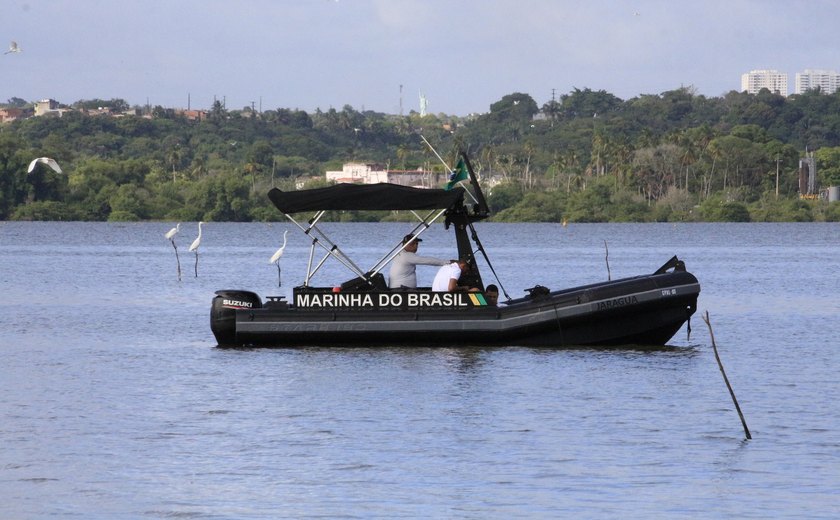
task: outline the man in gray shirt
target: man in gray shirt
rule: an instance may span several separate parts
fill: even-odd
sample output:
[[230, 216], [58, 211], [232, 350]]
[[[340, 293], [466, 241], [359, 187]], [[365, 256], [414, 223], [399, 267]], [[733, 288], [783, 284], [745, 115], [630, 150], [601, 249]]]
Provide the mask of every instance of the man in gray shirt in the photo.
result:
[[448, 264], [450, 260], [443, 260], [431, 257], [423, 257], [416, 254], [419, 244], [422, 240], [411, 234], [404, 236], [403, 243], [403, 249], [394, 259], [391, 264], [389, 279], [389, 288], [417, 288], [416, 271], [416, 265], [425, 265], [442, 266]]

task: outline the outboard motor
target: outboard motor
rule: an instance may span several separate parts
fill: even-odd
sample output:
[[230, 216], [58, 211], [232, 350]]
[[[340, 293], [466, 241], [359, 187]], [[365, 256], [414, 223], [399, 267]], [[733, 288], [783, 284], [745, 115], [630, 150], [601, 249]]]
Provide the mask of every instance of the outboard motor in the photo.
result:
[[213, 300], [211, 310], [211, 328], [220, 346], [235, 345], [236, 333], [236, 311], [262, 308], [261, 298], [254, 292], [240, 290], [218, 290]]

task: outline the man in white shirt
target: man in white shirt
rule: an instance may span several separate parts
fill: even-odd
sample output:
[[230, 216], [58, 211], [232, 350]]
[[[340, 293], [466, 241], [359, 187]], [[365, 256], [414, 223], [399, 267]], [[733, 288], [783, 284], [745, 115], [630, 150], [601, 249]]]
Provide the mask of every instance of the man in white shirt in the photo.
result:
[[441, 267], [435, 277], [432, 287], [433, 291], [447, 292], [462, 291], [475, 292], [479, 289], [458, 285], [459, 278], [463, 272], [469, 271], [469, 265], [465, 260], [461, 259], [450, 263]]
[[404, 236], [403, 243], [403, 250], [392, 260], [389, 276], [389, 288], [417, 288], [416, 269], [416, 265], [425, 265], [442, 266], [446, 265], [449, 261], [430, 257], [423, 257], [416, 254], [419, 244], [422, 240], [411, 234]]

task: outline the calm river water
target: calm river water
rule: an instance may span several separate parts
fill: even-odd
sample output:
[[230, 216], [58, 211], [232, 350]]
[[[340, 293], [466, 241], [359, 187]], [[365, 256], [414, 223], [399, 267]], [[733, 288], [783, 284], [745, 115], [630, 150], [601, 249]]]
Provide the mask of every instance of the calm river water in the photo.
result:
[[[612, 225], [480, 224], [476, 226], [505, 289], [514, 298], [537, 283], [553, 289], [607, 279], [607, 259], [612, 278], [652, 272], [676, 253], [700, 280], [703, 289], [689, 339], [684, 327], [666, 349], [453, 349], [327, 349], [218, 349], [209, 328], [209, 305], [215, 289], [246, 288], [264, 295], [288, 294], [302, 279], [308, 257], [308, 242], [287, 223], [205, 224], [197, 275], [188, 245], [197, 234], [196, 223], [184, 223], [177, 238], [183, 279], [178, 281], [175, 252], [163, 235], [175, 223], [0, 223], [0, 346], [0, 518], [644, 518], [837, 518], [840, 513], [840, 341], [840, 224], [618, 224]], [[366, 268], [411, 228], [405, 224], [332, 224], [325, 226], [347, 253]], [[699, 316], [709, 311], [718, 349], [754, 438], [748, 442], [714, 358], [708, 329]], [[425, 236], [419, 253], [449, 258], [454, 254], [453, 234], [436, 225]], [[353, 277], [334, 261], [313, 282], [330, 285]], [[280, 245], [284, 229], [291, 229], [280, 276], [268, 259]], [[420, 281], [431, 281], [435, 268], [419, 268]], [[493, 274], [482, 264], [486, 283]]]

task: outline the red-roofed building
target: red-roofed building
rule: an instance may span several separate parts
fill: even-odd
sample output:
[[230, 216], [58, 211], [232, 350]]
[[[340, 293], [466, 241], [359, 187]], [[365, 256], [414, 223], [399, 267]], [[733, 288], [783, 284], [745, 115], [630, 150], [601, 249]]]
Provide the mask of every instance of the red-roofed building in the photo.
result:
[[13, 121], [19, 119], [23, 118], [25, 113], [24, 109], [16, 108], [0, 108], [0, 123], [5, 123]]

